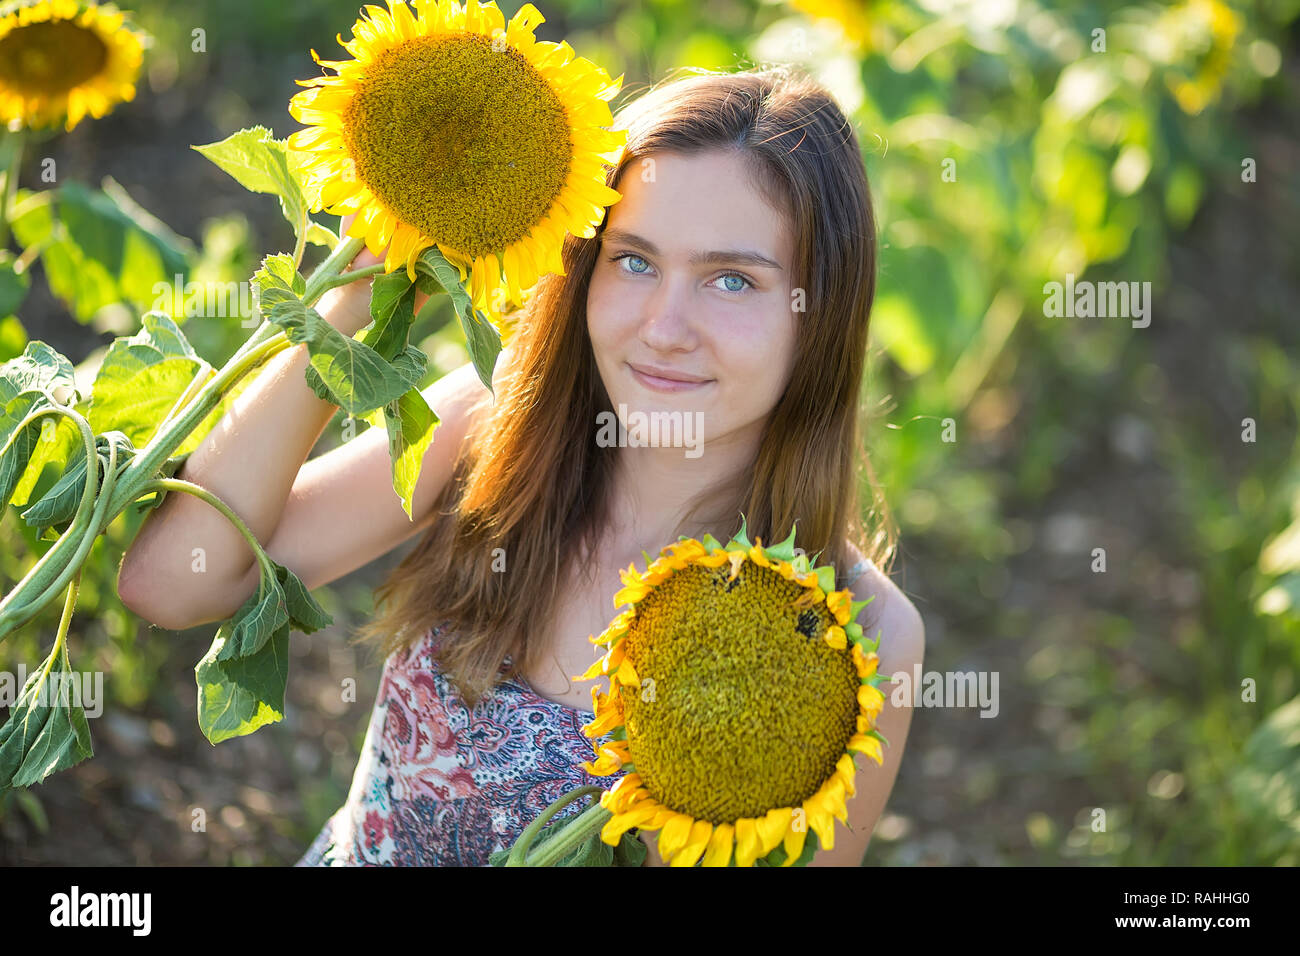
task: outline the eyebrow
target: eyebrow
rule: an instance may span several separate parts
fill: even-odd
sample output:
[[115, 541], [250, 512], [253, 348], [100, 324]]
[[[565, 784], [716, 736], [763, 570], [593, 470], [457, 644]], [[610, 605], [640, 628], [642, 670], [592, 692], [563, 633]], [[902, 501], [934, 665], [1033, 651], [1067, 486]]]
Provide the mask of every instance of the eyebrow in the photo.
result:
[[[778, 262], [753, 250], [737, 249], [733, 250], [693, 251], [687, 260], [691, 265], [733, 263], [739, 263], [783, 271], [783, 267]], [[602, 235], [602, 239], [636, 245], [657, 256], [662, 253], [654, 243], [643, 237], [624, 230], [608, 229]]]

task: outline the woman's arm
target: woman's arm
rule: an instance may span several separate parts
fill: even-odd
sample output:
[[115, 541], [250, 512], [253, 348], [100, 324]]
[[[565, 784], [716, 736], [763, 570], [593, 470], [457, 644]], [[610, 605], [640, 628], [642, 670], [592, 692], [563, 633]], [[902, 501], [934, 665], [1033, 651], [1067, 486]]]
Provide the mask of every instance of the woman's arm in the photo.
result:
[[[909, 705], [893, 706], [890, 683], [880, 687], [887, 698], [876, 727], [890, 743], [883, 748], [883, 765], [878, 765], [863, 754], [854, 755], [859, 769], [855, 779], [856, 794], [847, 801], [848, 827], [835, 820], [833, 849], [818, 851], [810, 865], [825, 866], [858, 866], [862, 864], [874, 828], [887, 803], [901, 763], [914, 709]], [[868, 637], [875, 637], [874, 632], [866, 633], [867, 619], [878, 601], [883, 602], [878, 627], [880, 634], [878, 673], [889, 676], [901, 671], [912, 674], [914, 668], [922, 665], [924, 654], [924, 625], [919, 613], [900, 589], [872, 565], [850, 588], [854, 594], [875, 594], [877, 599], [860, 612], [858, 619]]]

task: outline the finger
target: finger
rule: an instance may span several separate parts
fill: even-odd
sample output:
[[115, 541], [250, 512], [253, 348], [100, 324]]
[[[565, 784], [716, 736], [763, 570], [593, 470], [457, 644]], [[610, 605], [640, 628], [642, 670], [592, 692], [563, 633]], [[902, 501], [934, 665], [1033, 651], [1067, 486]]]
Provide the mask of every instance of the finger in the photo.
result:
[[[383, 263], [383, 259], [372, 254], [368, 248], [363, 248], [351, 262], [350, 269], [353, 270]], [[340, 236], [347, 238], [348, 231], [356, 217], [355, 213], [342, 216], [340, 227]]]

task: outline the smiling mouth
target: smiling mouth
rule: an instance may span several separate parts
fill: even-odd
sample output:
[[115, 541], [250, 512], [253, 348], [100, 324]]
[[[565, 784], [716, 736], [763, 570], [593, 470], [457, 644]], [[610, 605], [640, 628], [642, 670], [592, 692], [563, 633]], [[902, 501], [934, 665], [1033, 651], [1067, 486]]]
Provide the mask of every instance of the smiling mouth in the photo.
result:
[[638, 382], [650, 389], [663, 392], [676, 392], [696, 389], [711, 384], [714, 380], [708, 380], [688, 381], [656, 375], [627, 363], [628, 367]]

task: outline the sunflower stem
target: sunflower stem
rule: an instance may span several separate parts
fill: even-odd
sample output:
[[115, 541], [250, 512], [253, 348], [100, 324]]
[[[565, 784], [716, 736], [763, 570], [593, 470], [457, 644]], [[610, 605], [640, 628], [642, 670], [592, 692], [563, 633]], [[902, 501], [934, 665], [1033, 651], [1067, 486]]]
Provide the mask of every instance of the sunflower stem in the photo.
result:
[[21, 131], [10, 133], [9, 138], [12, 148], [9, 166], [6, 171], [2, 197], [0, 201], [0, 251], [8, 247], [10, 229], [10, 214], [16, 196], [18, 179], [20, 173], [24, 149], [24, 137]]
[[512, 847], [506, 866], [553, 866], [588, 839], [604, 825], [611, 815], [598, 801], [548, 839], [536, 854], [528, 855], [530, 847], [545, 826], [555, 814], [574, 801], [588, 795], [602, 793], [602, 787], [584, 786], [568, 792], [547, 807], [523, 832]]
[[364, 239], [355, 237], [343, 238], [331, 253], [313, 272], [307, 280], [302, 300], [308, 306], [312, 306], [331, 287], [331, 283], [357, 255], [365, 245]]

